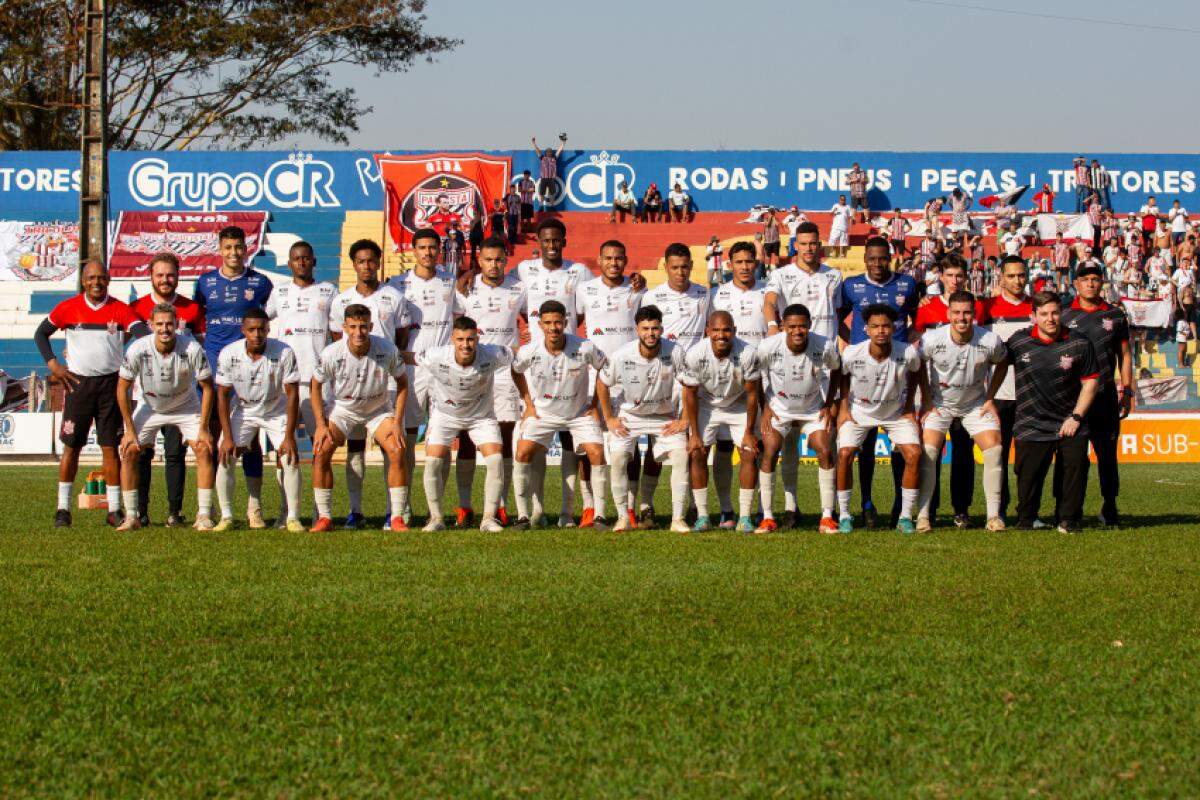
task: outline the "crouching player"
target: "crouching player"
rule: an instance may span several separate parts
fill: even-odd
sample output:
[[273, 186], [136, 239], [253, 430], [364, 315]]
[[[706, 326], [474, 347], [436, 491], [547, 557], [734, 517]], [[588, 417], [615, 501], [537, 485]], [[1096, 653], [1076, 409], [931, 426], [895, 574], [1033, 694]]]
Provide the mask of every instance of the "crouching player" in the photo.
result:
[[915, 396], [921, 369], [920, 355], [914, 345], [894, 341], [892, 337], [898, 313], [892, 306], [872, 303], [862, 313], [868, 339], [849, 346], [842, 353], [842, 382], [838, 430], [837, 499], [840, 514], [839, 531], [846, 533], [853, 531], [853, 521], [850, 511], [852, 480], [851, 470], [855, 456], [868, 434], [882, 427], [904, 459], [901, 487], [901, 506], [897, 529], [903, 533], [912, 533], [916, 529], [911, 515], [917, 498], [920, 472], [920, 439], [914, 408]]
[[[125, 430], [121, 445], [121, 484], [126, 516], [118, 530], [131, 530], [141, 527], [138, 516], [138, 472], [142, 449], [153, 447], [158, 431], [168, 425], [177, 426], [187, 445], [192, 448], [197, 463], [198, 511], [194, 526], [198, 530], [212, 530], [211, 511], [214, 474], [212, 458], [213, 444], [208, 423], [212, 413], [213, 399], [211, 370], [201, 345], [190, 336], [178, 337], [174, 305], [160, 303], [153, 308], [150, 318], [151, 335], [137, 340], [128, 348], [118, 374], [117, 399]], [[144, 398], [135, 411], [131, 410], [130, 389], [136, 380], [139, 384]], [[197, 399], [197, 387], [202, 395]]]
[[[424, 482], [430, 518], [424, 530], [429, 532], [445, 530], [441, 507], [444, 461], [450, 457], [450, 445], [464, 431], [484, 458], [486, 469], [483, 517], [479, 528], [486, 532], [498, 532], [504, 528], [496, 517], [501, 498], [504, 470], [501, 432], [494, 408], [494, 379], [497, 373], [511, 371], [514, 354], [509, 347], [479, 343], [479, 330], [474, 320], [464, 316], [453, 321], [450, 345], [431, 348], [415, 357], [414, 364], [423, 368], [429, 377], [431, 401], [426, 436], [426, 454]], [[522, 375], [513, 375], [513, 382], [522, 395], [528, 394]]]
[[[923, 417], [923, 456], [921, 462], [920, 489], [916, 530], [931, 530], [930, 507], [935, 481], [935, 474], [947, 433], [956, 418], [982, 452], [984, 466], [983, 482], [987, 511], [987, 530], [1004, 530], [1005, 524], [999, 512], [1003, 477], [999, 414], [992, 401], [1006, 374], [1006, 347], [998, 335], [975, 325], [975, 298], [970, 292], [956, 291], [947, 298], [948, 324], [928, 331], [920, 338], [919, 351], [926, 370], [933, 408]], [[987, 376], [994, 366], [990, 384]]]
[[[596, 397], [608, 431], [608, 451], [612, 469], [612, 489], [617, 515], [613, 530], [620, 531], [638, 527], [635, 512], [629, 506], [627, 465], [637, 453], [637, 445], [640, 435], [657, 437], [653, 451], [657, 459], [671, 461], [672, 531], [687, 533], [690, 529], [684, 519], [689, 483], [689, 470], [686, 432], [687, 424], [680, 414], [677, 393], [677, 381], [683, 369], [684, 350], [673, 342], [663, 339], [662, 312], [655, 306], [642, 306], [635, 315], [637, 341], [627, 343], [616, 350], [597, 376]], [[620, 410], [613, 413], [612, 396], [616, 392], [620, 398]]]
[[[410, 479], [404, 458], [405, 443], [403, 423], [408, 391], [405, 363], [393, 342], [371, 334], [371, 310], [365, 305], [354, 303], [345, 308], [342, 338], [324, 348], [315, 366], [310, 392], [316, 428], [313, 439], [313, 485], [318, 517], [311, 529], [314, 533], [332, 531], [331, 506], [333, 479], [331, 464], [334, 451], [350, 438], [373, 438], [387, 456], [387, 485], [392, 509], [406, 508]], [[408, 529], [400, 513], [394, 513], [390, 520], [390, 529], [397, 532]], [[333, 404], [327, 414], [323, 401], [325, 383], [332, 385]], [[389, 403], [389, 378], [395, 378], [397, 390], [394, 403]]]
[[756, 532], [770, 532], [778, 529], [773, 514], [775, 460], [792, 429], [798, 428], [817, 457], [819, 466], [818, 479], [822, 512], [818, 529], [824, 533], [837, 533], [838, 525], [833, 516], [836, 496], [836, 485], [832, 433], [837, 414], [836, 399], [841, 380], [841, 361], [836, 342], [810, 332], [811, 314], [803, 304], [793, 304], [784, 309], [781, 332], [762, 341], [756, 351], [757, 364], [765, 382], [764, 391], [767, 397], [764, 405], [762, 423], [763, 450], [759, 479], [760, 498], [764, 517]]
[[[295, 433], [299, 416], [299, 389], [300, 375], [295, 352], [280, 340], [269, 338], [269, 320], [267, 312], [254, 308], [245, 313], [241, 328], [243, 339], [223, 347], [218, 358], [216, 377], [218, 414], [222, 431], [216, 475], [216, 490], [222, 518], [214, 530], [223, 531], [233, 528], [232, 501], [236, 485], [236, 471], [230, 468], [249, 447], [260, 431], [265, 431], [277, 454], [277, 468], [282, 471], [282, 483], [287, 503], [287, 530], [300, 533], [305, 529], [298, 519], [301, 479]], [[251, 527], [266, 527], [251, 521]]]
[[727, 311], [715, 311], [707, 319], [706, 337], [689, 349], [684, 360], [685, 368], [679, 379], [683, 386], [683, 409], [690, 428], [689, 455], [693, 495], [698, 515], [692, 530], [703, 531], [710, 527], [707, 510], [708, 460], [709, 451], [722, 431], [740, 447], [739, 496], [739, 519], [736, 530], [752, 533], [755, 529], [751, 516], [757, 468], [758, 444], [756, 437], [761, 389], [754, 348], [736, 337], [732, 316]]

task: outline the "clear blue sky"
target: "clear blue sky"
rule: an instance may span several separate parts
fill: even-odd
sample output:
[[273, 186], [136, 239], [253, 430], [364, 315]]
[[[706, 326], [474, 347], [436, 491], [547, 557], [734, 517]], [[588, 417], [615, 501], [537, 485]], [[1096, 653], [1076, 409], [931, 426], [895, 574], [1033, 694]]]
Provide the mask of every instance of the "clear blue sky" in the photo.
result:
[[[350, 139], [352, 148], [507, 148], [527, 146], [531, 134], [548, 144], [564, 129], [578, 148], [978, 150], [1196, 152], [1200, 117], [1194, 52], [1200, 45], [1200, 3], [1178, 0], [1138, 3], [1103, 0], [946, 0], [954, 3], [1025, 13], [1112, 20], [1164, 29], [1058, 20], [898, 0], [724, 2], [660, 0], [536, 3], [520, 0], [429, 0], [427, 30], [462, 39], [464, 44], [432, 64], [419, 63], [408, 73], [376, 78], [366, 71], [342, 70], [337, 78], [356, 86], [373, 109]], [[320, 148], [318, 141], [301, 138], [284, 144]], [[511, 81], [514, 61], [523, 77]], [[1108, 100], [1115, 93], [1131, 100]]]

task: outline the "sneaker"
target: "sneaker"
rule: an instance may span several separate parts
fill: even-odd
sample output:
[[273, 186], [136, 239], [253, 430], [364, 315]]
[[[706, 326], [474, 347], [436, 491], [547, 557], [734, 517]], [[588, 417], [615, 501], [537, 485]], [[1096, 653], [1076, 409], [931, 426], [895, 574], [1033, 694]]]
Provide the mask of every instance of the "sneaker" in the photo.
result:
[[726, 530], [734, 530], [738, 524], [737, 519], [732, 511], [729, 512], [721, 511], [718, 523], [718, 528]]
[[596, 521], [595, 508], [584, 508], [581, 517], [578, 527], [581, 528], [592, 528], [595, 524]]
[[531, 529], [531, 521], [527, 518], [521, 517], [516, 520], [513, 526], [515, 530], [523, 531], [527, 531]]
[[636, 525], [636, 521], [631, 518], [633, 514], [622, 514], [618, 513], [615, 521], [612, 527], [612, 531], [617, 532], [622, 532], [628, 530]]
[[1055, 529], [1058, 533], [1069, 534], [1074, 534], [1080, 532], [1080, 528], [1078, 526], [1070, 524], [1064, 521], [1058, 524]]
[[563, 529], [576, 527], [574, 519], [570, 514], [561, 514], [560, 515], [557, 521], [557, 528]]
[[305, 532], [306, 529], [299, 519], [291, 519], [285, 521], [285, 529], [289, 532], [297, 533], [301, 532]]
[[139, 515], [138, 520], [141, 527], [146, 528], [150, 527], [151, 521], [148, 515]]
[[919, 517], [916, 522], [915, 530], [918, 532], [929, 532], [933, 529], [929, 517]]
[[772, 518], [764, 518], [754, 530], [755, 533], [771, 533], [777, 531], [778, 527], [776, 521]]
[[902, 517], [897, 520], [896, 530], [903, 534], [911, 534], [915, 532], [915, 526], [912, 518]]
[[164, 523], [167, 528], [186, 527], [187, 525], [186, 520], [182, 514], [170, 514]]
[[[430, 533], [442, 531], [446, 530], [446, 525], [441, 517], [437, 517], [435, 518], [431, 518], [422, 529], [423, 532]], [[394, 518], [402, 523], [402, 520], [398, 517]]]
[[226, 532], [234, 528], [234, 520], [229, 517], [222, 517], [219, 521], [213, 528], [214, 532]]
[[847, 534], [853, 532], [853, 518], [850, 516], [842, 516], [838, 523], [838, 533]]
[[381, 525], [381, 531], [391, 531], [391, 526], [392, 514], [388, 513], [384, 517]]
[[116, 526], [116, 531], [128, 531], [140, 529], [142, 527], [139, 518], [136, 516], [128, 516], [120, 524]]
[[654, 518], [654, 512], [651, 507], [647, 506], [641, 509], [637, 515], [637, 527], [640, 529], [650, 529], [655, 527], [656, 522]]
[[839, 523], [831, 516], [825, 516], [820, 519], [818, 527], [818, 532], [825, 534], [839, 533]]
[[955, 514], [954, 519], [954, 524], [957, 529], [968, 529], [970, 526], [970, 517], [966, 514]]
[[1034, 519], [1030, 526], [1031, 528], [1036, 530], [1051, 527], [1050, 524], [1044, 522], [1039, 519]]
[[790, 529], [798, 526], [799, 516], [796, 510], [784, 510], [776, 520], [778, 528], [785, 529]]
[[500, 506], [497, 511], [497, 519], [501, 524], [506, 526], [509, 524], [510, 520], [505, 507], [504, 506]]
[[319, 517], [314, 523], [310, 529], [310, 532], [329, 532], [334, 529], [332, 521], [329, 517]]
[[408, 531], [409, 527], [402, 516], [393, 516], [390, 520], [389, 529], [394, 532]]
[[[634, 529], [638, 529], [640, 526], [637, 515], [632, 509], [628, 509], [627, 517], [629, 524], [629, 528]], [[615, 523], [614, 528], [615, 530]]]
[[486, 517], [481, 520], [479, 527], [479, 531], [487, 533], [495, 533], [504, 531], [504, 526], [496, 519], [492, 517]]
[[878, 523], [878, 513], [872, 504], [864, 507], [862, 512], [863, 516], [863, 527], [869, 529], [873, 529], [877, 527]]
[[198, 514], [194, 522], [193, 527], [195, 530], [202, 531], [212, 531], [214, 526], [211, 519], [208, 515]]
[[247, 519], [248, 527], [253, 530], [261, 530], [266, 528], [267, 524], [260, 508], [247, 509]]
[[744, 533], [751, 533], [755, 532], [756, 527], [754, 522], [750, 517], [744, 516], [739, 518], [736, 524], [736, 531]]
[[692, 531], [699, 532], [708, 530], [710, 527], [710, 521], [708, 515], [700, 515], [696, 520], [692, 527]]
[[986, 527], [986, 531], [998, 532], [1006, 530], [1006, 525], [1004, 521], [1001, 517], [994, 517], [987, 520]]
[[1119, 514], [1114, 504], [1105, 504], [1099, 513], [1098, 518], [1099, 524], [1104, 527], [1119, 527], [1120, 523]]
[[59, 528], [70, 527], [72, 523], [72, 519], [70, 511], [65, 509], [57, 509], [54, 518], [54, 527]]
[[455, 511], [455, 520], [454, 527], [459, 528], [470, 528], [474, 527], [474, 514], [473, 509], [466, 507], [458, 507]]
[[366, 521], [364, 516], [362, 513], [355, 511], [351, 511], [347, 516], [342, 529], [351, 530], [356, 530], [362, 527]]
[[538, 515], [527, 520], [527, 522], [530, 528], [544, 528], [548, 526], [544, 515]]
[[687, 534], [691, 532], [691, 529], [685, 520], [680, 518], [672, 519], [670, 526], [671, 532]]
[[106, 524], [110, 527], [118, 528], [123, 525], [126, 518], [121, 516], [118, 512], [108, 512], [106, 516]]

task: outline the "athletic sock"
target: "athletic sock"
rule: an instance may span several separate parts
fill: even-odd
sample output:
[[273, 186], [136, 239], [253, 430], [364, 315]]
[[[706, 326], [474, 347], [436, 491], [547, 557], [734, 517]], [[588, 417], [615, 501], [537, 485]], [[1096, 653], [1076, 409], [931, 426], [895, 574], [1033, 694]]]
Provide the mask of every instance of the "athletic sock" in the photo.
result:
[[[546, 453], [542, 450], [528, 465], [529, 469], [527, 474], [528, 488], [526, 497], [530, 502], [531, 519], [545, 515], [544, 499], [546, 464]], [[516, 487], [516, 479], [514, 470], [514, 490]]]
[[458, 457], [455, 463], [455, 475], [458, 498], [458, 508], [472, 508], [472, 495], [473, 485], [476, 468], [476, 460], [473, 455], [469, 458]]
[[731, 514], [733, 510], [732, 499], [733, 470], [732, 463], [732, 452], [723, 452], [716, 447], [713, 457], [713, 484], [717, 494], [720, 508], [722, 514]]
[[512, 480], [513, 468], [513, 459], [507, 455], [502, 457], [503, 472], [502, 477], [502, 481], [499, 496], [499, 506], [506, 506]]
[[332, 488], [314, 488], [313, 491], [318, 518], [331, 518], [331, 511]]
[[852, 490], [837, 490], [836, 495], [839, 516], [843, 518], [851, 517], [850, 506], [851, 496]]
[[739, 488], [739, 500], [738, 509], [741, 517], [750, 517], [753, 513], [754, 498], [756, 493], [754, 488], [747, 489], [745, 488]]
[[708, 486], [698, 489], [693, 488], [692, 493], [699, 517], [706, 517], [708, 514]]
[[910, 489], [901, 487], [901, 501], [900, 518], [912, 519], [912, 515], [913, 507], [917, 499], [918, 489], [914, 488]]
[[261, 499], [263, 478], [261, 474], [257, 476], [246, 476], [248, 496], [248, 512], [257, 510], [261, 513]]
[[[126, 518], [136, 518], [138, 506], [138, 489], [122, 491], [118, 486], [116, 490], [118, 496], [117, 507], [114, 507], [110, 502], [109, 511], [115, 513], [118, 509], [122, 494], [125, 502], [125, 514]], [[107, 492], [110, 493], [114, 490], [110, 487]]]
[[58, 484], [57, 499], [57, 510], [70, 510], [70, 504], [73, 487], [73, 482], [67, 482], [61, 481]]
[[983, 472], [983, 482], [988, 520], [1000, 516], [1000, 506], [1004, 475], [1003, 476], [1002, 447], [995, 446], [982, 453], [984, 465]]
[[[362, 514], [362, 495], [365, 472], [365, 454], [361, 452], [347, 452], [345, 463], [345, 472], [350, 513]], [[329, 514], [322, 514], [323, 517]]]
[[[405, 435], [406, 447], [405, 451], [406, 473], [411, 483], [416, 473], [415, 465], [416, 449], [418, 437], [417, 431], [410, 432], [406, 430]], [[411, 516], [411, 499], [409, 493], [405, 493], [405, 505], [397, 510], [402, 516], [407, 515]], [[389, 514], [391, 510], [391, 493], [388, 496]], [[445, 482], [445, 476], [443, 476], [443, 486]]]
[[609, 472], [609, 465], [593, 465], [591, 473], [591, 486], [594, 493], [594, 499], [595, 505], [591, 506], [595, 511], [598, 518], [602, 516], [605, 507], [604, 498], [607, 492]]
[[[277, 517], [279, 519], [294, 519], [298, 513], [298, 509], [293, 513], [291, 509], [291, 502], [288, 498], [287, 486], [285, 480], [285, 475], [287, 467], [287, 462], [280, 461], [284, 466], [277, 466], [275, 473], [276, 484], [279, 491], [279, 511]], [[297, 493], [296, 497], [300, 497]]]
[[832, 517], [837, 499], [836, 480], [836, 473], [834, 468], [818, 468], [819, 497], [822, 508], [822, 516]]
[[232, 499], [236, 483], [236, 472], [223, 461], [219, 461], [216, 476], [216, 490], [220, 511], [222, 518], [232, 518]]
[[578, 480], [578, 458], [574, 452], [569, 452], [564, 448], [561, 453], [560, 470], [560, 480], [562, 489], [561, 500], [561, 515], [573, 517], [575, 492]]
[[284, 512], [287, 520], [298, 520], [299, 512], [301, 492], [301, 472], [298, 464], [293, 459], [287, 459], [282, 468], [282, 481], [284, 504], [286, 508]]
[[441, 478], [444, 459], [440, 457], [432, 457], [427, 454], [425, 459], [423, 479], [427, 505], [431, 522], [442, 519], [441, 503], [443, 487]]
[[515, 462], [512, 481], [518, 518], [531, 519], [529, 513], [531, 464], [527, 462]]
[[685, 514], [690, 481], [687, 451], [683, 447], [669, 453], [669, 461], [671, 469], [671, 486], [672, 520], [682, 520]]
[[781, 454], [779, 471], [784, 495], [784, 508], [788, 511], [797, 511], [797, 492], [800, 431], [792, 427], [784, 438], [784, 446]]
[[495, 519], [500, 500], [501, 492], [504, 483], [504, 460], [498, 452], [484, 458], [485, 470], [483, 518]]
[[630, 459], [627, 451], [618, 451], [611, 454], [611, 485], [616, 517], [618, 520], [628, 516], [629, 502], [629, 480], [627, 472], [627, 466]]
[[197, 488], [198, 504], [198, 516], [206, 516], [211, 517], [212, 501], [213, 490], [210, 488]]
[[409, 494], [409, 487], [402, 486], [398, 487], [388, 487], [388, 496], [393, 508], [398, 510], [406, 508], [408, 504]]
[[922, 450], [920, 469], [917, 508], [919, 517], [928, 519], [931, 506], [936, 480], [937, 465], [941, 455], [941, 447], [924, 444]]
[[593, 492], [592, 481], [579, 479], [579, 492], [583, 508], [592, 508], [599, 516], [602, 509], [597, 507], [597, 499]]
[[[106, 489], [107, 508], [110, 513], [115, 513], [121, 510], [122, 494], [121, 487], [108, 485]], [[126, 504], [126, 512], [132, 510], [136, 516], [137, 509], [136, 498], [136, 491], [135, 493], [135, 503], [132, 509]]]
[[765, 519], [773, 519], [774, 479], [774, 473], [760, 471], [759, 478], [759, 490], [763, 514]]

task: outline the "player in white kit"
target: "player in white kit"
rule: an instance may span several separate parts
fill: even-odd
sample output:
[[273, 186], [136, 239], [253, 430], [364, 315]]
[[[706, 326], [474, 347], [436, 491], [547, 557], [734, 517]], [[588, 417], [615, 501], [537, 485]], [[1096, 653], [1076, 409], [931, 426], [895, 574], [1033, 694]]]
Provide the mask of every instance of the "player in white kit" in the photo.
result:
[[[763, 311], [768, 327], [768, 336], [781, 331], [780, 315], [783, 309], [794, 304], [804, 305], [811, 314], [810, 332], [830, 341], [836, 341], [838, 337], [837, 307], [841, 293], [842, 277], [840, 271], [822, 263], [823, 252], [818, 225], [807, 221], [797, 225], [795, 235], [795, 262], [773, 271], [768, 280]], [[798, 465], [799, 461], [799, 430], [793, 427], [785, 438], [780, 460], [780, 471], [784, 494], [784, 511], [779, 521], [782, 527], [788, 528], [796, 526]]]
[[441, 512], [441, 496], [444, 485], [442, 462], [450, 456], [450, 444], [464, 432], [483, 456], [487, 471], [485, 483], [484, 506], [480, 529], [486, 532], [496, 532], [504, 529], [496, 517], [503, 482], [502, 437], [493, 409], [494, 377], [506, 371], [522, 395], [528, 393], [522, 376], [513, 374], [510, 369], [515, 355], [512, 349], [504, 345], [480, 344], [478, 327], [472, 318], [464, 316], [453, 321], [451, 345], [427, 349], [414, 359], [429, 375], [430, 395], [429, 421], [426, 432], [426, 455], [424, 482], [431, 518], [423, 530], [432, 532], [446, 529]]
[[703, 531], [710, 527], [707, 511], [708, 451], [722, 433], [741, 448], [738, 531], [753, 532], [755, 527], [750, 518], [757, 475], [758, 444], [756, 435], [761, 395], [761, 384], [754, 348], [737, 338], [732, 318], [727, 311], [715, 311], [708, 317], [706, 336], [686, 353], [680, 381], [683, 386], [683, 408], [690, 430], [688, 443], [692, 489], [698, 516], [692, 530]]
[[297, 357], [291, 347], [280, 340], [269, 338], [269, 319], [266, 310], [249, 309], [244, 316], [241, 328], [243, 338], [224, 347], [219, 355], [215, 380], [217, 388], [217, 406], [222, 435], [218, 451], [216, 487], [221, 519], [214, 530], [223, 531], [233, 528], [232, 500], [236, 484], [236, 472], [230, 468], [261, 431], [265, 432], [278, 455], [277, 470], [282, 472], [281, 483], [287, 498], [287, 530], [299, 533], [305, 530], [298, 518], [301, 480], [295, 432], [299, 419], [299, 398], [300, 374]]
[[[524, 414], [515, 453], [514, 478], [518, 515], [517, 528], [540, 527], [544, 520], [529, 517], [530, 479], [530, 463], [536, 455], [548, 449], [556, 433], [569, 432], [575, 443], [583, 449], [594, 468], [605, 465], [603, 436], [598, 422], [593, 398], [587, 394], [589, 368], [600, 369], [604, 366], [604, 357], [590, 341], [566, 333], [567, 310], [556, 300], [545, 301], [539, 310], [538, 321], [543, 337], [522, 347], [513, 366], [513, 372], [524, 374], [527, 385]], [[603, 471], [597, 469], [594, 478], [594, 491], [604, 492]]]
[[597, 403], [608, 431], [608, 454], [613, 467], [612, 482], [617, 515], [613, 529], [619, 531], [638, 526], [638, 520], [629, 504], [628, 477], [625, 466], [636, 454], [639, 436], [657, 437], [654, 452], [659, 459], [669, 459], [672, 469], [672, 531], [687, 533], [690, 529], [684, 520], [689, 482], [689, 468], [686, 433], [687, 423], [680, 411], [678, 379], [684, 368], [684, 352], [678, 345], [662, 338], [662, 314], [655, 306], [643, 306], [636, 314], [636, 340], [623, 345], [609, 358], [598, 376], [596, 387]]
[[923, 451], [916, 530], [931, 530], [930, 509], [937, 464], [940, 460], [947, 433], [955, 419], [959, 419], [982, 453], [984, 468], [983, 482], [987, 511], [987, 530], [1004, 530], [1005, 524], [1000, 515], [1001, 483], [1003, 476], [999, 415], [993, 401], [1007, 371], [1005, 344], [997, 334], [975, 325], [975, 296], [969, 292], [957, 291], [947, 298], [948, 324], [927, 331], [919, 341], [919, 350], [926, 371], [932, 408], [922, 419]]
[[[317, 262], [311, 245], [304, 241], [298, 241], [289, 248], [288, 267], [292, 275], [292, 281], [275, 285], [264, 307], [270, 319], [275, 321], [273, 328], [276, 337], [294, 351], [303, 390], [299, 394], [299, 411], [306, 435], [311, 439], [315, 426], [308, 389], [318, 355], [329, 342], [329, 317], [332, 304], [339, 291], [332, 283], [314, 280], [314, 271]], [[288, 495], [285, 487], [281, 487], [281, 502], [277, 527], [286, 527], [286, 521], [298, 515], [299, 509], [293, 514], [288, 506]], [[278, 468], [275, 473], [281, 477], [286, 473]]]
[[[211, 511], [214, 472], [212, 455], [214, 447], [208, 425], [213, 407], [212, 372], [202, 347], [194, 338], [177, 333], [177, 316], [174, 306], [163, 303], [155, 306], [150, 317], [151, 334], [134, 341], [127, 350], [118, 374], [117, 401], [124, 424], [124, 433], [121, 443], [121, 486], [126, 515], [118, 530], [139, 529], [137, 484], [141, 450], [154, 446], [157, 431], [168, 425], [177, 426], [186, 444], [191, 447], [196, 458], [198, 497], [198, 511], [194, 526], [198, 530], [212, 530]], [[135, 381], [141, 387], [142, 399], [135, 411], [131, 409], [130, 390]]]
[[[365, 306], [371, 311], [372, 335], [383, 338], [402, 348], [406, 340], [408, 323], [403, 295], [393, 287], [380, 283], [379, 274], [383, 250], [374, 241], [363, 239], [350, 244], [348, 252], [357, 279], [355, 285], [335, 297], [331, 304], [329, 318], [330, 338], [337, 342], [342, 336], [345, 311], [349, 306], [357, 304]], [[345, 474], [350, 508], [344, 527], [348, 529], [359, 529], [365, 521], [361, 506], [363, 481], [365, 473], [365, 438], [351, 437], [347, 443]]]
[[[334, 451], [351, 437], [372, 438], [387, 456], [387, 481], [389, 497], [394, 508], [403, 508], [409, 491], [410, 474], [406, 470], [403, 418], [408, 390], [403, 358], [393, 342], [371, 334], [371, 310], [363, 304], [354, 304], [344, 310], [341, 338], [325, 348], [318, 359], [310, 387], [316, 424], [314, 439], [313, 475], [314, 497], [319, 515], [311, 529], [314, 533], [333, 530], [330, 512], [333, 481], [331, 463]], [[322, 403], [325, 383], [332, 386], [333, 403], [327, 415]], [[389, 527], [392, 531], [408, 530], [400, 514], [391, 516]], [[394, 401], [390, 386], [394, 378], [396, 388]]]
[[818, 458], [818, 480], [822, 512], [818, 530], [824, 533], [837, 533], [838, 527], [833, 515], [836, 499], [836, 483], [832, 435], [837, 413], [836, 400], [841, 381], [841, 362], [836, 339], [829, 339], [809, 331], [810, 314], [803, 304], [792, 304], [785, 309], [783, 315], [783, 331], [765, 339], [757, 348], [756, 360], [764, 381], [765, 402], [762, 421], [763, 449], [759, 480], [761, 501], [764, 517], [756, 532], [772, 532], [778, 527], [773, 517], [774, 462], [790, 431], [799, 430]]
[[868, 433], [882, 427], [905, 459], [901, 484], [901, 506], [897, 529], [904, 533], [912, 533], [915, 529], [912, 514], [917, 496], [920, 471], [920, 438], [914, 409], [915, 395], [920, 382], [921, 362], [916, 346], [892, 340], [898, 313], [892, 306], [872, 303], [862, 313], [868, 339], [846, 347], [842, 354], [842, 380], [838, 426], [837, 499], [840, 515], [839, 530], [846, 534], [853, 530], [850, 502], [854, 458]]

